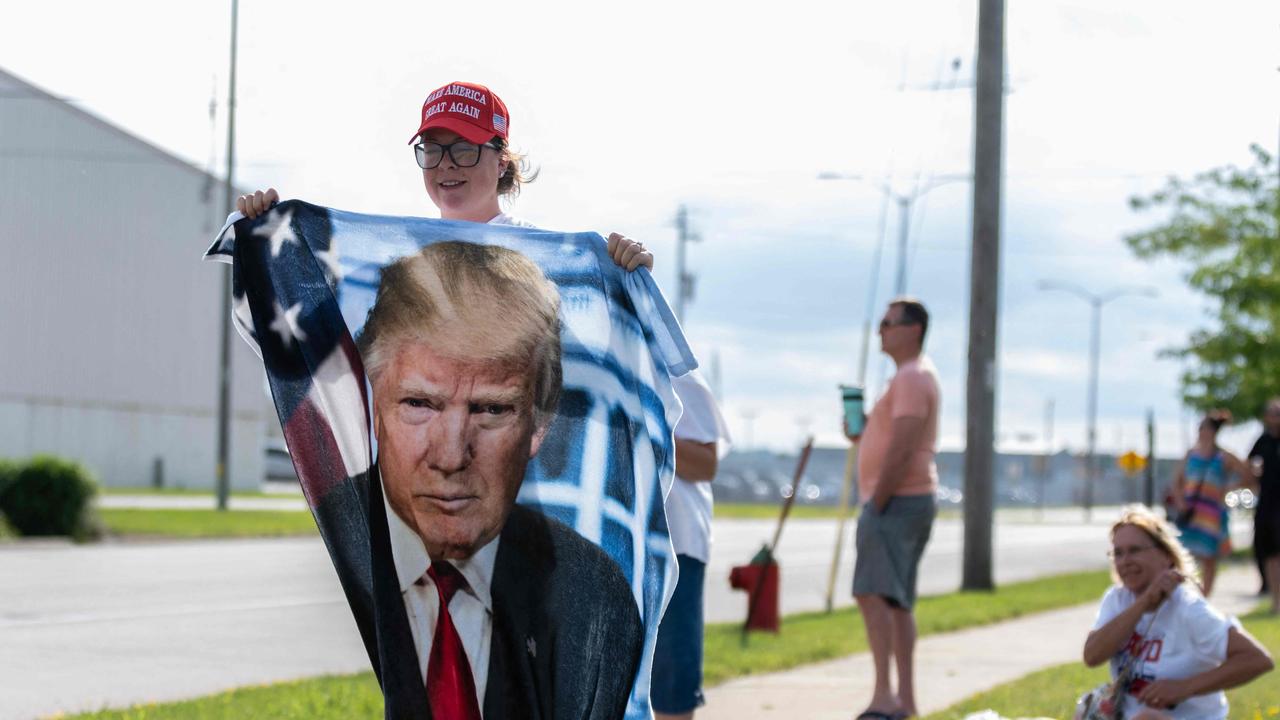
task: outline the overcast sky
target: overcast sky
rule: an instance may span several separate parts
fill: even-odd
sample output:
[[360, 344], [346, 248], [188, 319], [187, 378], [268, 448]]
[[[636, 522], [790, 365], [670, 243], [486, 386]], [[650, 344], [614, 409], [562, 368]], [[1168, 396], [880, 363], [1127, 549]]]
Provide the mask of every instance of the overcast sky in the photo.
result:
[[[703, 240], [688, 251], [699, 284], [684, 327], [706, 370], [719, 355], [725, 412], [739, 444], [789, 450], [809, 430], [825, 445], [840, 445], [838, 383], [855, 380], [882, 203], [878, 182], [907, 193], [917, 178], [970, 172], [976, 2], [833, 3], [802, 0], [755, 9], [739, 2], [653, 2], [623, 6], [594, 2], [489, 2], [482, 13], [412, 2], [243, 2], [240, 7], [236, 181], [244, 187], [275, 185], [286, 196], [363, 213], [434, 215], [407, 145], [426, 92], [455, 79], [486, 84], [508, 103], [514, 146], [527, 152], [542, 174], [511, 207], [512, 213], [551, 229], [622, 231], [655, 249], [659, 284], [674, 289], [675, 210], [686, 202]], [[1280, 125], [1280, 4], [1273, 0], [1127, 0], [1025, 0], [1007, 3], [1007, 95], [998, 432], [1002, 449], [1045, 448], [1046, 403], [1054, 402], [1053, 447], [1084, 447], [1089, 306], [1071, 295], [1037, 290], [1040, 279], [1068, 281], [1098, 292], [1133, 284], [1158, 288], [1160, 298], [1124, 297], [1103, 312], [1099, 444], [1105, 450], [1139, 448], [1146, 408], [1156, 410], [1161, 455], [1182, 453], [1195, 421], [1177, 401], [1178, 362], [1157, 357], [1207, 321], [1204, 303], [1185, 289], [1183, 266], [1136, 261], [1120, 238], [1160, 219], [1128, 210], [1128, 197], [1158, 189], [1166, 177], [1250, 160], [1249, 143], [1275, 148]], [[0, 29], [0, 66], [188, 160], [223, 172], [230, 2], [43, 1], [10, 8]], [[963, 445], [971, 197], [968, 182], [952, 182], [932, 190], [913, 206], [908, 290], [929, 305], [934, 317], [927, 348], [943, 375], [943, 448]], [[892, 288], [898, 227], [891, 211], [873, 311], [878, 315]], [[873, 346], [868, 381], [874, 393], [892, 371]], [[1247, 451], [1253, 426], [1225, 435], [1226, 446]], [[823, 170], [863, 176], [870, 182], [817, 180]]]

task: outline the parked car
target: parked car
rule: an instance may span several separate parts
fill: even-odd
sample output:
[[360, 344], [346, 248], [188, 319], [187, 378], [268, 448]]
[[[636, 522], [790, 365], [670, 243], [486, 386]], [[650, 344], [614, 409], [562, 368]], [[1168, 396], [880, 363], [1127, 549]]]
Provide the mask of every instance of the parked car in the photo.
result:
[[960, 489], [952, 488], [943, 485], [939, 485], [937, 492], [939, 504], [956, 505], [961, 505], [963, 501], [963, 493]]
[[297, 482], [298, 480], [289, 451], [283, 439], [279, 438], [267, 438], [265, 446], [265, 473], [267, 481], [288, 481]]
[[1252, 509], [1256, 507], [1257, 501], [1256, 495], [1249, 488], [1244, 488], [1228, 492], [1225, 497], [1225, 503], [1229, 509]]

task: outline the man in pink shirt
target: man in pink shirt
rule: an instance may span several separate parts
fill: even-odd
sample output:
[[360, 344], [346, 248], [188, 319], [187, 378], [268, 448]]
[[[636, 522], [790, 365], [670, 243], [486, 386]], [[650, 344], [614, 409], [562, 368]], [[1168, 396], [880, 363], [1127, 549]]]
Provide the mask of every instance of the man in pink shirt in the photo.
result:
[[[902, 298], [892, 301], [878, 327], [883, 351], [893, 359], [898, 370], [888, 389], [874, 407], [860, 436], [848, 435], [859, 443], [859, 496], [864, 503], [858, 520], [853, 593], [861, 612], [875, 667], [875, 689], [867, 709], [857, 717], [861, 720], [894, 720], [916, 715], [912, 656], [917, 633], [912, 609], [916, 598], [917, 568], [936, 516], [937, 471], [935, 461], [940, 392], [936, 368], [921, 352], [928, 325], [928, 311], [917, 300]], [[889, 659], [895, 660], [898, 682], [896, 694], [890, 686]]]

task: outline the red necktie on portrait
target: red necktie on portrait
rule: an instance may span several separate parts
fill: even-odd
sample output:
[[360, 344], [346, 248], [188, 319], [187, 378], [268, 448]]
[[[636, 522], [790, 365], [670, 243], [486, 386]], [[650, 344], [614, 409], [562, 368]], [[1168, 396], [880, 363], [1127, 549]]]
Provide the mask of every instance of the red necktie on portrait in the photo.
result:
[[449, 602], [458, 590], [467, 587], [467, 581], [451, 563], [441, 561], [432, 563], [427, 573], [437, 588], [440, 605], [428, 667], [426, 688], [433, 717], [437, 720], [481, 720], [474, 681], [466, 652], [448, 609]]

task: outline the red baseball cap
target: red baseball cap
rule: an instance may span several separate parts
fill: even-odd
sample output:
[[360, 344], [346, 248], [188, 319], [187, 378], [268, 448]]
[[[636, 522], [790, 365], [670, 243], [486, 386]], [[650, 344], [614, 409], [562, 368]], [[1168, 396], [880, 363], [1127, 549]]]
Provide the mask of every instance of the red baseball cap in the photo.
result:
[[452, 131], [468, 141], [478, 144], [486, 143], [496, 136], [507, 140], [509, 117], [505, 104], [485, 86], [477, 84], [454, 82], [437, 89], [429, 94], [423, 104], [420, 127], [408, 142], [412, 145], [425, 130], [438, 127]]

